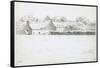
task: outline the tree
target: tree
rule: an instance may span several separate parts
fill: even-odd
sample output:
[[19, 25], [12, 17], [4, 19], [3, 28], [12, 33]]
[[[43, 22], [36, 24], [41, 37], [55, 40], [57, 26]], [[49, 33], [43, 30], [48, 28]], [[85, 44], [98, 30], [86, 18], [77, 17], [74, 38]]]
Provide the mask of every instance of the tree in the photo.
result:
[[26, 34], [31, 35], [32, 33], [32, 29], [29, 24], [31, 22], [27, 21], [26, 22], [26, 26], [25, 24], [24, 30]]
[[62, 22], [66, 22], [68, 20], [64, 17], [61, 17], [60, 20]]
[[46, 22], [47, 20], [51, 20], [52, 19], [48, 16], [45, 17]]
[[87, 25], [89, 21], [87, 18], [83, 17], [78, 17], [77, 19], [76, 17], [76, 22], [82, 22], [79, 24]]
[[69, 32], [73, 30], [77, 30], [79, 29], [75, 26], [73, 25], [69, 25], [65, 27], [64, 30], [64, 31], [68, 31]]

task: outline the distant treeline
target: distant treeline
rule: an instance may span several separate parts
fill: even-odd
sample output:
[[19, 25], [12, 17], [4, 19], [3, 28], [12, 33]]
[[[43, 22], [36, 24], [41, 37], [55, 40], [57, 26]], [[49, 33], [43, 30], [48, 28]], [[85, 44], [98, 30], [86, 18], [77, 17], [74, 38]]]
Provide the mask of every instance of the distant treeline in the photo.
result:
[[[32, 30], [35, 30], [31, 28], [33, 27], [30, 27], [30, 23], [33, 22], [34, 23], [38, 23], [38, 25], [41, 25], [39, 23], [43, 23], [48, 22], [48, 24], [46, 26], [42, 27], [40, 27], [40, 30], [47, 30], [51, 32], [49, 33], [53, 35], [60, 34], [68, 34], [66, 35], [70, 34], [74, 35], [72, 34], [95, 34], [96, 27], [95, 29], [96, 25], [96, 21], [94, 20], [92, 20], [92, 21], [85, 17], [76, 17], [75, 20], [69, 20], [65, 17], [64, 16], [58, 17], [54, 16], [54, 17], [47, 16], [41, 19], [42, 18], [39, 18], [31, 16], [25, 16], [23, 17], [22, 17], [18, 20], [16, 26], [17, 24], [16, 29], [17, 29], [17, 33], [21, 33], [25, 34], [25, 30], [26, 32], [30, 31], [28, 32], [32, 33]], [[56, 23], [54, 22], [59, 23], [61, 24], [59, 26], [54, 24]], [[63, 25], [64, 26], [61, 25], [62, 23]], [[83, 33], [84, 32], [86, 33]]]

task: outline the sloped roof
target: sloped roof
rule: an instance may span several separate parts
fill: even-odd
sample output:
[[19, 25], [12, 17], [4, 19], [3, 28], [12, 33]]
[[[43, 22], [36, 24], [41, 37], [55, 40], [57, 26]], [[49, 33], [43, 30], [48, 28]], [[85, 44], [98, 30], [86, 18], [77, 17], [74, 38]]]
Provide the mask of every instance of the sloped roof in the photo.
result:
[[51, 21], [44, 27], [40, 29], [42, 29], [51, 31], [55, 31], [56, 29], [56, 27], [52, 21]]

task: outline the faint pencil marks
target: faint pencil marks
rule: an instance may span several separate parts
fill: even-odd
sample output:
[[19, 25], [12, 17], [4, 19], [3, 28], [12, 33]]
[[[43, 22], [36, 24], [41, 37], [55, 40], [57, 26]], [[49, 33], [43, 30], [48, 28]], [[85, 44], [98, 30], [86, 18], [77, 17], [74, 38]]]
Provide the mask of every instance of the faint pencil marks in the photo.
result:
[[96, 21], [94, 20], [90, 21], [88, 18], [84, 17], [78, 17], [74, 20], [69, 20], [65, 17], [64, 16], [62, 17], [55, 17], [55, 16], [53, 17], [47, 16], [44, 18], [43, 19], [34, 17], [32, 16], [28, 16], [24, 17], [21, 17], [16, 23], [17, 27], [16, 25], [16, 32], [17, 34], [21, 34], [24, 35], [22, 34], [29, 35], [95, 35], [96, 29]]

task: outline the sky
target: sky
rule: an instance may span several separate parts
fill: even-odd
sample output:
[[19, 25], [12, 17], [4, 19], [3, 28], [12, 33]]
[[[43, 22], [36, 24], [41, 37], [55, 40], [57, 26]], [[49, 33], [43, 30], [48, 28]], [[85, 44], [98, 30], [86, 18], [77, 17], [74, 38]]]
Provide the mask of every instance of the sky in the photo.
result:
[[26, 3], [20, 2], [16, 2], [15, 5], [15, 19], [19, 19], [20, 17], [27, 16], [31, 16], [40, 18], [44, 18], [46, 16], [52, 16], [50, 17], [57, 16], [64, 16], [68, 19], [72, 20], [76, 18], [77, 17], [81, 17], [79, 16], [84, 17], [86, 17], [90, 20], [95, 20], [96, 18], [96, 7], [90, 7], [84, 6], [80, 6], [66, 5], [62, 5], [48, 4], [33, 3]]

